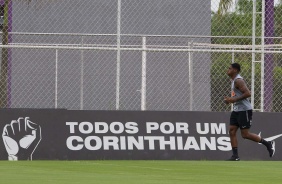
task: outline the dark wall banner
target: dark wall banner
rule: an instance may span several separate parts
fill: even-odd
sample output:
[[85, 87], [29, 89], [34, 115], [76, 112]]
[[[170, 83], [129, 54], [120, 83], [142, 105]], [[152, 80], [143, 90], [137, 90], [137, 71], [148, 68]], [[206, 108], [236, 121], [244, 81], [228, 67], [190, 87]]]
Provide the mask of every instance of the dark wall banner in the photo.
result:
[[[74, 160], [105, 159], [167, 159], [196, 160], [225, 160], [232, 155], [228, 129], [230, 112], [193, 112], [147, 111], [143, 112], [139, 111], [77, 111], [60, 109], [56, 110], [48, 109], [2, 109], [0, 112], [0, 131], [2, 131], [2, 141], [0, 141], [0, 160]], [[262, 145], [241, 138], [238, 131], [239, 150], [239, 154], [242, 160], [282, 160], [282, 130], [281, 113], [254, 113], [253, 122], [252, 133], [259, 134], [267, 140], [274, 140], [276, 143], [276, 152], [273, 158], [269, 158], [266, 148]]]

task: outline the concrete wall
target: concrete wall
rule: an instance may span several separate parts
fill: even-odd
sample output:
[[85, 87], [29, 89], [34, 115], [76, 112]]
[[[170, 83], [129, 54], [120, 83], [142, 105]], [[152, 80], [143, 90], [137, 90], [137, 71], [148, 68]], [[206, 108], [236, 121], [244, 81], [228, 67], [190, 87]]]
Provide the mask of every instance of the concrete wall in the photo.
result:
[[[28, 5], [22, 2], [14, 1], [13, 6], [13, 32], [60, 33], [116, 34], [117, 26], [117, 2], [110, 0], [80, 0], [74, 1], [67, 0], [63, 1], [33, 2]], [[84, 109], [99, 110], [110, 110], [115, 109], [116, 85], [116, 51], [96, 51], [58, 50], [58, 108], [80, 109], [81, 83], [81, 63], [83, 57], [84, 72], [83, 76], [84, 101], [83, 99]], [[210, 35], [211, 14], [210, 5], [206, 0], [153, 0], [149, 1], [127, 0], [122, 0], [121, 29], [122, 34], [184, 35]], [[53, 108], [55, 104], [55, 66], [56, 50], [22, 49], [12, 49], [12, 107]], [[187, 53], [147, 53], [147, 110], [189, 110], [189, 85], [188, 60]], [[121, 71], [120, 106], [122, 110], [140, 110], [141, 66], [142, 52], [122, 51], [121, 56]], [[209, 54], [197, 53], [194, 57], [194, 83], [194, 110], [210, 110], [210, 86], [209, 82], [210, 60]], [[76, 44], [81, 44], [83, 38], [83, 44], [116, 44], [116, 36], [107, 37], [53, 36], [43, 36], [13, 35], [13, 43]], [[147, 44], [170, 45], [186, 45], [190, 42], [210, 42], [209, 39], [165, 38], [147, 38]], [[122, 37], [122, 44], [131, 45], [141, 45], [141, 38]]]

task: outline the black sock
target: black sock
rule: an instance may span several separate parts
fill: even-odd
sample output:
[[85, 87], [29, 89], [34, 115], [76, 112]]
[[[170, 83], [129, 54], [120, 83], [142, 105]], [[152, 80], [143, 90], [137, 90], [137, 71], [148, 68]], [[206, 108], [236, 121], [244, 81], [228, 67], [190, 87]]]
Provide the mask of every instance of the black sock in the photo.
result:
[[269, 146], [269, 142], [265, 140], [262, 138], [261, 137], [261, 141], [258, 143], [260, 143], [266, 146], [267, 148]]
[[238, 156], [238, 148], [236, 147], [232, 147], [233, 156]]

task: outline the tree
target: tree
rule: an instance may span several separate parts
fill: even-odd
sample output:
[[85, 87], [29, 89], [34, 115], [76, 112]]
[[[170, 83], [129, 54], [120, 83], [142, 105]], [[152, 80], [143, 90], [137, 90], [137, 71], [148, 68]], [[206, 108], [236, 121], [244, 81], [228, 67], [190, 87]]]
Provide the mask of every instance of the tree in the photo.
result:
[[219, 5], [218, 14], [221, 14], [219, 15], [226, 13], [233, 3], [233, 0], [220, 0]]
[[[231, 5], [225, 6], [221, 4], [218, 13], [212, 17], [212, 36], [252, 36], [252, 5], [253, 1], [249, 0], [238, 0], [237, 5], [236, 12], [226, 13]], [[279, 102], [282, 102], [276, 97], [281, 96], [281, 67], [282, 65], [278, 54], [265, 54], [265, 77], [264, 75], [265, 82], [264, 107], [265, 111], [274, 111], [281, 112], [281, 108]], [[273, 0], [266, 0], [265, 36], [269, 38], [265, 38], [265, 44], [270, 44], [275, 41], [270, 37], [277, 36], [282, 36], [281, 21], [282, 4], [279, 4], [273, 7]], [[251, 39], [225, 38], [219, 38], [217, 37], [212, 39], [212, 43], [219, 44], [229, 44], [250, 45], [252, 44]], [[231, 61], [230, 54], [221, 53], [223, 54], [215, 54], [212, 58], [214, 69], [218, 68], [223, 64], [227, 64]], [[237, 53], [235, 56], [235, 61], [245, 65], [244, 68], [250, 71], [250, 69], [251, 54], [242, 53], [242, 54]], [[261, 15], [257, 14], [256, 24], [257, 28], [256, 33], [261, 36]], [[256, 77], [255, 86], [260, 86], [260, 73], [255, 72]], [[217, 74], [217, 78], [212, 79], [212, 83], [217, 84], [216, 81], [220, 80], [224, 80], [224, 76]], [[225, 105], [223, 104], [214, 104], [219, 102], [214, 101], [213, 100], [214, 106], [218, 108], [214, 111], [223, 110], [219, 108]], [[260, 11], [261, 7], [261, 1], [257, 1], [257, 11]], [[221, 3], [235, 3], [232, 1], [222, 0]], [[256, 89], [255, 94], [260, 95], [260, 91]], [[250, 72], [245, 74], [246, 78], [249, 78]], [[281, 41], [277, 39], [275, 43], [280, 43]], [[260, 67], [255, 70], [260, 72]], [[223, 86], [220, 88], [227, 88], [227, 86]], [[256, 103], [260, 105], [260, 102]], [[227, 63], [223, 62], [227, 61]]]
[[[253, 9], [253, 0], [237, 0], [236, 3], [236, 9], [237, 13], [241, 13], [243, 14], [248, 13], [252, 13]], [[235, 0], [220, 0], [218, 12], [218, 14], [222, 15], [223, 14], [227, 13], [227, 12], [232, 5], [233, 5], [234, 1]], [[262, 0], [258, 0], [257, 2], [256, 0], [257, 7], [257, 11], [261, 11], [262, 4]]]

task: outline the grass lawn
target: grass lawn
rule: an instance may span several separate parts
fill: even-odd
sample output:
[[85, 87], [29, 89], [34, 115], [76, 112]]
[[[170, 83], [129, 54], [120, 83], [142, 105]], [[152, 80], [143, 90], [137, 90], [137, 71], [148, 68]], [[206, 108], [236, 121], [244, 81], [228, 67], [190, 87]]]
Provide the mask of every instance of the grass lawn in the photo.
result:
[[257, 184], [265, 184], [282, 183], [282, 162], [278, 161], [241, 161], [237, 162], [217, 161], [31, 161], [20, 161], [16, 162], [0, 161], [0, 184], [46, 184], [97, 184], [191, 184], [196, 183], [227, 184], [236, 184], [241, 183], [248, 184], [252, 183]]

